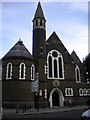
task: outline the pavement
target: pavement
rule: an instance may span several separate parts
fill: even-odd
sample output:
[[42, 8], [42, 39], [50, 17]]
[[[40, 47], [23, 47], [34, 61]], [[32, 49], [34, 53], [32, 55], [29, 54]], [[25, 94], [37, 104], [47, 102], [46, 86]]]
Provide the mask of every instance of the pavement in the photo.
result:
[[90, 107], [86, 105], [80, 105], [78, 106], [74, 106], [70, 107], [68, 106], [60, 107], [46, 108], [40, 108], [39, 111], [38, 111], [33, 108], [32, 107], [31, 111], [29, 110], [25, 110], [27, 111], [23, 112], [19, 110], [19, 111], [20, 112], [16, 113], [16, 109], [3, 109], [2, 114], [3, 115], [12, 115], [23, 114], [27, 115], [28, 114], [35, 114], [44, 113], [57, 112], [62, 112], [75, 110], [84, 109], [86, 109]]

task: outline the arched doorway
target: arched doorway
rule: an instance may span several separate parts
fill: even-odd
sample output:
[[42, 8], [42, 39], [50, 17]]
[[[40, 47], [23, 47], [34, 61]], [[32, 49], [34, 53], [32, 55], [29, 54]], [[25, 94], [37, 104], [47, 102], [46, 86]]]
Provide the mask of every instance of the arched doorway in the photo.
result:
[[55, 91], [52, 95], [52, 105], [55, 106], [59, 106], [59, 95], [57, 91]]
[[64, 99], [62, 91], [58, 88], [54, 88], [50, 93], [49, 101], [50, 103], [50, 107], [56, 106], [63, 107], [64, 105]]

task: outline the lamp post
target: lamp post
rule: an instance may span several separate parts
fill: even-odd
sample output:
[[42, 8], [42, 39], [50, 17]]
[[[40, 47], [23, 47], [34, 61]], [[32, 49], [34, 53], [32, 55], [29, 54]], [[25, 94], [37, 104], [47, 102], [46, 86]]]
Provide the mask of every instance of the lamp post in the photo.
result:
[[40, 74], [36, 73], [36, 80], [34, 82], [34, 97], [35, 109], [37, 109], [38, 112], [39, 110], [39, 75]]

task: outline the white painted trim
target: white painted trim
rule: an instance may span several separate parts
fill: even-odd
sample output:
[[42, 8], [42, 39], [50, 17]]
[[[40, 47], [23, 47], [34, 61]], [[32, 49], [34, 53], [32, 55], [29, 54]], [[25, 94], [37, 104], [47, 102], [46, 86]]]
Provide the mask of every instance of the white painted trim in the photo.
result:
[[[47, 66], [49, 66], [49, 65], [48, 59], [50, 55], [52, 59], [52, 77], [49, 77], [49, 67], [48, 68], [47, 78], [49, 79], [62, 79], [63, 80], [65, 76], [64, 75], [64, 65], [63, 58], [60, 52], [56, 50], [53, 50], [49, 51], [49, 52], [47, 56]], [[56, 78], [54, 76], [54, 61], [56, 58], [57, 62], [57, 69], [58, 77]], [[62, 68], [62, 78], [59, 77], [59, 59], [61, 56]], [[58, 53], [58, 56], [55, 58], [52, 56], [52, 54], [54, 51]]]
[[[7, 65], [6, 75], [6, 79], [10, 79], [12, 79], [12, 63], [10, 61]], [[9, 70], [8, 72], [9, 66], [10, 65], [11, 65], [10, 74], [10, 78], [8, 76], [8, 74]]]
[[54, 88], [50, 93], [49, 101], [50, 103], [50, 107], [53, 107], [52, 98], [53, 93], [56, 91], [58, 92], [59, 96], [59, 106], [62, 107], [64, 106], [64, 97], [62, 91], [58, 88]]
[[48, 66], [44, 65], [44, 74], [47, 74], [47, 67]]

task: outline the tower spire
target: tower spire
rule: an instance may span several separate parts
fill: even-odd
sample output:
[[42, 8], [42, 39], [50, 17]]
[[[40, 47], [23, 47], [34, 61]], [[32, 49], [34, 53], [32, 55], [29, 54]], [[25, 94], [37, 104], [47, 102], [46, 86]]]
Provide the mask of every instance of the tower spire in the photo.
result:
[[39, 0], [38, 4], [34, 18], [35, 19], [40, 18], [45, 20], [45, 19], [41, 5], [40, 0]]

